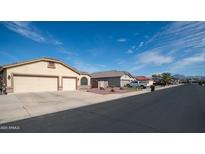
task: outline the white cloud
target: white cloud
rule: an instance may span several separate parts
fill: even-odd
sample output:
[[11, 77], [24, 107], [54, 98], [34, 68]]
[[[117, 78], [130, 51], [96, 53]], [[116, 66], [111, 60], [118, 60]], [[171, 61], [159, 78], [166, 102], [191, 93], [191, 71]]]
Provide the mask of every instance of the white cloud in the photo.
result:
[[71, 58], [73, 58], [73, 56], [78, 56], [78, 54], [76, 52], [68, 51], [60, 49], [58, 49], [59, 52], [64, 54]]
[[56, 45], [63, 45], [63, 43], [59, 41], [55, 40], [54, 43]]
[[181, 64], [183, 64], [183, 66], [192, 64], [201, 62], [205, 61], [205, 56], [204, 55], [200, 55], [198, 56], [186, 58], [183, 60]]
[[66, 58], [70, 60], [79, 56], [77, 52], [71, 51], [66, 50], [63, 46], [59, 46], [55, 49], [57, 49], [57, 52], [64, 54], [66, 57]]
[[134, 45], [130, 48], [135, 49], [137, 47]]
[[123, 59], [116, 59], [115, 62], [119, 65], [121, 65], [125, 63], [126, 61]]
[[45, 42], [46, 40], [46, 38], [45, 38], [38, 32], [37, 31], [34, 27], [31, 26], [30, 22], [4, 22], [3, 24], [10, 30], [15, 32], [21, 35], [37, 42]]
[[40, 43], [48, 43], [56, 45], [62, 45], [62, 42], [61, 42], [57, 40], [53, 39], [51, 35], [47, 36], [40, 32], [41, 31], [30, 22], [24, 22], [16, 21], [14, 22], [2, 22], [4, 26], [8, 28], [8, 29], [21, 35], [27, 38]]
[[[204, 54], [195, 54], [205, 50], [205, 22], [172, 22], [161, 28], [155, 35], [142, 44], [141, 41], [136, 49], [140, 49], [139, 46], [143, 46], [143, 51], [141, 50], [142, 54], [135, 55], [137, 57], [131, 65], [133, 69], [138, 71], [142, 70], [146, 67], [162, 70], [169, 69], [171, 72], [181, 67], [181, 71], [185, 70], [187, 65], [191, 68], [196, 65], [200, 63], [204, 62]], [[153, 67], [161, 65], [161, 67]], [[162, 65], [167, 64], [166, 67]], [[189, 55], [189, 57], [186, 56]]]
[[121, 38], [117, 39], [117, 42], [126, 42], [128, 40], [125, 38]]
[[140, 42], [138, 47], [142, 47], [144, 44], [143, 40], [142, 42]]
[[129, 69], [129, 72], [133, 72], [138, 71], [142, 69], [148, 65], [144, 64], [136, 63], [135, 66], [129, 67], [128, 71]]
[[205, 62], [205, 52], [202, 52], [202, 53], [189, 57], [183, 58], [183, 59], [178, 61], [173, 65], [171, 69], [174, 70], [184, 68], [188, 66], [198, 64], [204, 62]]
[[80, 71], [85, 71], [90, 73], [98, 71], [101, 71], [106, 69], [106, 65], [100, 64], [94, 64], [88, 63], [84, 61], [81, 59], [78, 59], [74, 60], [74, 67], [78, 69]]
[[157, 50], [161, 52], [171, 52], [171, 54], [182, 52], [187, 50], [188, 49], [192, 49], [203, 48], [205, 47], [205, 43], [203, 40], [205, 37], [205, 22], [171, 22], [173, 23], [169, 24], [163, 28], [146, 42], [145, 41], [144, 46], [151, 46], [150, 48]]
[[[167, 71], [165, 67], [164, 69], [163, 66], [165, 66], [165, 64], [167, 64], [166, 66], [174, 61], [174, 58], [175, 57], [164, 54], [163, 54], [157, 51], [151, 51], [153, 50], [149, 51], [148, 51], [138, 54], [134, 57], [135, 59], [131, 61], [130, 66], [127, 70], [133, 73], [145, 72], [147, 71], [145, 70], [150, 71], [148, 70], [154, 68], [155, 71], [158, 67], [159, 68], [161, 69], [160, 72], [163, 68], [164, 71]], [[162, 68], [161, 67], [162, 65]]]
[[128, 49], [126, 53], [131, 54], [133, 53], [133, 50], [129, 49]]
[[17, 57], [10, 53], [4, 51], [0, 51], [1, 58], [4, 57], [8, 58], [13, 61], [18, 61], [19, 59]]
[[140, 63], [145, 64], [152, 64], [157, 65], [168, 64], [172, 62], [173, 62], [174, 58], [171, 56], [163, 55], [158, 52], [154, 51], [148, 51], [150, 52], [145, 52], [137, 55], [137, 59]]
[[99, 48], [98, 47], [94, 48], [86, 49], [85, 51], [90, 54], [90, 55], [94, 57], [98, 57], [102, 55], [104, 53], [104, 49], [103, 48]]

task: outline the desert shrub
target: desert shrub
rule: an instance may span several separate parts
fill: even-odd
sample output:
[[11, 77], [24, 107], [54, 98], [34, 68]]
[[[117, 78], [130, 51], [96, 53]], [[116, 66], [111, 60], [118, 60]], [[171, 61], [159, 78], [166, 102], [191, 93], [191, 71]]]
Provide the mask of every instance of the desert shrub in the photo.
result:
[[109, 91], [111, 92], [115, 92], [115, 90], [113, 88]]
[[151, 90], [151, 91], [155, 91], [155, 86], [153, 85], [150, 86]]

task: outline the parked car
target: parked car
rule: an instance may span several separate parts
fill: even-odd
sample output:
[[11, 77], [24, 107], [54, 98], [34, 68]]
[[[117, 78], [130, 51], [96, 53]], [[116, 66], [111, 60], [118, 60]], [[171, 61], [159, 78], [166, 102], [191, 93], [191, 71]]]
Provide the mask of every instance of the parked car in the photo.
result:
[[150, 86], [147, 82], [148, 81], [138, 81], [139, 86], [144, 89], [145, 89]]
[[142, 82], [136, 81], [132, 81], [132, 82], [127, 85], [131, 87], [136, 87], [134, 88], [139, 87], [144, 89], [147, 88], [146, 84]]
[[129, 83], [128, 86], [131, 87], [140, 87], [138, 83], [138, 81], [133, 81]]

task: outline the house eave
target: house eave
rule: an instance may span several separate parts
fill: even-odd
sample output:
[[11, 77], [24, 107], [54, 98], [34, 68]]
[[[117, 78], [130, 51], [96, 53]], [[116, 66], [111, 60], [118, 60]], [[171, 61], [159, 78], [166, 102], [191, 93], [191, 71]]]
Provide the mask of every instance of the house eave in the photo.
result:
[[123, 76], [113, 76], [101, 77], [92, 77], [92, 76], [90, 77], [94, 79], [107, 78], [117, 78], [117, 77], [121, 78]]
[[[2, 69], [6, 69], [20, 66], [33, 63], [41, 61], [50, 61], [55, 62], [61, 64], [66, 67], [77, 73], [79, 76], [80, 74], [80, 72], [79, 72], [75, 69], [71, 67], [63, 62], [59, 60], [51, 58], [37, 58], [39, 59], [35, 59], [26, 61], [13, 64], [4, 65], [2, 68]], [[2, 71], [1, 69], [0, 72]]]

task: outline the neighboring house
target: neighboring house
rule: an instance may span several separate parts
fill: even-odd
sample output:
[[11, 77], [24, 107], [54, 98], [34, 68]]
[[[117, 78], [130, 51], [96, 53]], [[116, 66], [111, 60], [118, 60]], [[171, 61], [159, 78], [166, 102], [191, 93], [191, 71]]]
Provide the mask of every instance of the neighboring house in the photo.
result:
[[176, 77], [173, 77], [173, 75], [171, 79], [171, 84], [180, 84], [181, 81], [179, 81], [181, 80]]
[[153, 85], [154, 81], [153, 82], [152, 78], [144, 77], [146, 76], [136, 76], [135, 78], [139, 85], [141, 86], [148, 87], [152, 85]]
[[6, 85], [7, 91], [7, 93], [12, 93], [31, 92], [54, 91], [74, 91], [81, 87], [81, 84], [85, 85], [90, 86], [90, 77], [88, 74], [82, 73], [73, 68], [61, 61], [56, 59], [48, 58], [39, 58], [41, 59], [37, 59], [16, 63], [2, 66], [0, 69], [0, 73]]
[[115, 71], [110, 71], [98, 72], [91, 74], [91, 84], [92, 88], [97, 88], [98, 86], [98, 81], [106, 81], [108, 82], [108, 86], [120, 87], [124, 87], [126, 85], [130, 83], [130, 82], [135, 80], [133, 76], [129, 73], [125, 71], [117, 71], [113, 70]]

